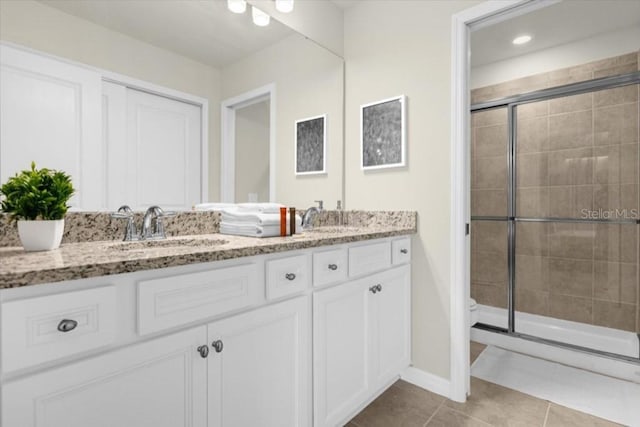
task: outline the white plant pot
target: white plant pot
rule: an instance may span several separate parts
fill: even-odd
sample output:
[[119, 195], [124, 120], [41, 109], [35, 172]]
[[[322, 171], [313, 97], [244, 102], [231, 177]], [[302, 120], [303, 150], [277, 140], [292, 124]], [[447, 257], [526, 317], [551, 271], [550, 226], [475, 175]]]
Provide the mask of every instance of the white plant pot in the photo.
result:
[[64, 219], [59, 220], [18, 220], [18, 233], [25, 251], [43, 251], [55, 249], [59, 247], [62, 239], [64, 228]]

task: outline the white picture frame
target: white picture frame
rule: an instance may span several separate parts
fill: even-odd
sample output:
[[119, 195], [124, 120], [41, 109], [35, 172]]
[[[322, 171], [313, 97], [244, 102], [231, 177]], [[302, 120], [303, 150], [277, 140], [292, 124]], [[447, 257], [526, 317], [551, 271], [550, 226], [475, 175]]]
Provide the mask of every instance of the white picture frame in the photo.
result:
[[327, 136], [327, 114], [323, 114], [316, 116], [296, 120], [294, 127], [294, 153], [295, 175], [314, 175], [326, 173], [327, 153], [326, 134]]
[[401, 95], [365, 104], [360, 106], [360, 142], [361, 166], [362, 170], [369, 170], [402, 167], [406, 166], [406, 95]]

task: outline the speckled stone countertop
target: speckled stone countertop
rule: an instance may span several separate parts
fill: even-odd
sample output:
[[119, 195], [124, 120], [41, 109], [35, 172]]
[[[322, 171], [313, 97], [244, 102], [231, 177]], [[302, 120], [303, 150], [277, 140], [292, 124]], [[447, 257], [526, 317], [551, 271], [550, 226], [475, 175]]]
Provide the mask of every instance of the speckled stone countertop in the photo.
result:
[[416, 212], [384, 212], [374, 213], [350, 210], [342, 220], [347, 226], [335, 226], [332, 215], [328, 213], [322, 220], [322, 224], [314, 230], [286, 237], [254, 238], [217, 234], [202, 234], [173, 236], [166, 240], [146, 242], [90, 241], [79, 243], [63, 243], [58, 250], [40, 252], [25, 252], [21, 247], [11, 246], [0, 247], [0, 289], [86, 278], [207, 262], [359, 241], [387, 237], [414, 234], [416, 229]]

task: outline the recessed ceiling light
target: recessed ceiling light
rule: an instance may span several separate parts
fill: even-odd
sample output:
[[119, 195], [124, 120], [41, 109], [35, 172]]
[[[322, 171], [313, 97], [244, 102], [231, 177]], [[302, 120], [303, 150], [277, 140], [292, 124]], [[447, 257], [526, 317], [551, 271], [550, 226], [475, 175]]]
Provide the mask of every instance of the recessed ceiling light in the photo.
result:
[[533, 38], [529, 35], [522, 35], [513, 39], [512, 43], [515, 45], [520, 45], [525, 44], [531, 41], [532, 39]]

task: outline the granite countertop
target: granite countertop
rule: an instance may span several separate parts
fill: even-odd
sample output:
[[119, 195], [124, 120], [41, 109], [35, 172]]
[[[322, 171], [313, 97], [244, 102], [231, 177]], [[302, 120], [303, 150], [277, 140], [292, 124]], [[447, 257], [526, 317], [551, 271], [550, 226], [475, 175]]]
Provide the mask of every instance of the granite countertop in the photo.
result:
[[65, 243], [57, 250], [41, 252], [26, 252], [20, 247], [0, 247], [0, 289], [86, 278], [192, 264], [331, 245], [379, 238], [412, 234], [416, 232], [416, 221], [408, 223], [392, 224], [371, 224], [361, 227], [345, 227], [333, 226], [319, 227], [315, 230], [286, 237], [254, 238], [217, 234], [186, 235], [171, 237], [161, 241], [143, 242], [95, 241], [79, 243]]

